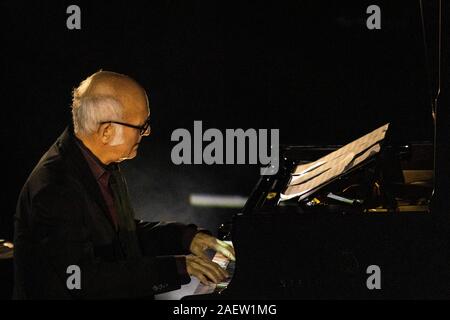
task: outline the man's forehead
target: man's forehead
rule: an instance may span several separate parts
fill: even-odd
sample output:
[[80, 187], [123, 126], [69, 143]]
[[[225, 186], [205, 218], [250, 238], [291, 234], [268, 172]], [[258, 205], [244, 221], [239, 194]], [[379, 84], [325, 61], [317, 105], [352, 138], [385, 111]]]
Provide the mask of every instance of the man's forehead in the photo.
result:
[[148, 106], [142, 107], [135, 106], [134, 108], [128, 108], [125, 113], [125, 118], [134, 122], [137, 122], [142, 123], [147, 119], [150, 117], [150, 112]]
[[125, 112], [146, 112], [148, 115], [148, 99], [145, 90], [133, 80], [127, 77], [119, 78], [107, 76], [106, 77], [102, 76], [99, 80], [98, 76], [92, 80], [89, 90], [89, 95], [96, 95], [111, 96], [119, 100], [125, 109]]

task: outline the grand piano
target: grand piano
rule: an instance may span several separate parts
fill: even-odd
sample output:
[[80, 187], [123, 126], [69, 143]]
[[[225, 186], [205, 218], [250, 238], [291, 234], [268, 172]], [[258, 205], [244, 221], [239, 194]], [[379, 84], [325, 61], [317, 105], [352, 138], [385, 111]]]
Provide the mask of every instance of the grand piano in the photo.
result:
[[[424, 142], [401, 145], [391, 144], [388, 131], [386, 137], [375, 143], [379, 147], [375, 153], [343, 171], [322, 180], [317, 187], [302, 193], [297, 188], [292, 197], [286, 197], [301, 168], [304, 174], [308, 168], [320, 168], [320, 159], [326, 159], [347, 147], [339, 146], [284, 146], [280, 154], [280, 169], [276, 175], [262, 175], [242, 211], [236, 214], [229, 223], [222, 225], [219, 231], [220, 238], [232, 241], [236, 252], [236, 262], [232, 264], [233, 275], [225, 289], [209, 290], [208, 294], [185, 295], [184, 299], [411, 299], [450, 298], [450, 216], [447, 208], [435, 208], [434, 179], [433, 144]], [[378, 268], [379, 284], [375, 289], [370, 283], [373, 279], [374, 268]], [[332, 162], [331, 169], [336, 169], [337, 164]]]
[[[436, 299], [450, 299], [450, 129], [449, 87], [448, 73], [440, 72], [437, 80], [432, 82], [432, 110], [434, 121], [433, 141], [404, 144], [396, 143], [389, 130], [374, 154], [355, 165], [311, 188], [300, 188], [293, 186], [293, 180], [312, 164], [319, 168], [316, 161], [339, 150], [343, 146], [284, 146], [280, 152], [280, 165], [277, 174], [261, 176], [243, 209], [234, 215], [231, 221], [220, 228], [219, 235], [222, 239], [233, 241], [236, 253], [236, 262], [232, 266], [235, 272], [224, 290], [210, 290], [208, 294], [187, 295], [184, 299]], [[440, 56], [449, 51], [448, 42], [442, 35], [434, 47]], [[448, 60], [438, 58], [435, 70], [446, 70]], [[439, 30], [445, 30], [449, 20], [444, 15], [439, 24]], [[370, 285], [376, 272], [380, 278], [376, 288]], [[449, 4], [444, 2], [441, 14]]]

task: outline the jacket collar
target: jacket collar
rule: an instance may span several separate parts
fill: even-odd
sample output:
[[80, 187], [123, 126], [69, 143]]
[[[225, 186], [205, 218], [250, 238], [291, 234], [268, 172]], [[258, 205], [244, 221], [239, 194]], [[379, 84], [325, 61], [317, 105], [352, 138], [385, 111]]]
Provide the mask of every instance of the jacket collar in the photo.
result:
[[76, 137], [73, 131], [73, 126], [68, 126], [58, 139], [56, 143], [62, 156], [68, 165], [71, 171], [71, 175], [77, 180], [81, 182], [91, 196], [101, 207], [105, 214], [108, 214], [108, 209], [95, 177], [84, 156], [80, 148], [77, 144]]

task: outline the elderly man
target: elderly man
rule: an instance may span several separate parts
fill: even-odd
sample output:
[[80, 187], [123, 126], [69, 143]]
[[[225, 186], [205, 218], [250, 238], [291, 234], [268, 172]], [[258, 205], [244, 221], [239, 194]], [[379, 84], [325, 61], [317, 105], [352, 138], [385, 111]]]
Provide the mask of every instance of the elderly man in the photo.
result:
[[[178, 288], [182, 284], [189, 282], [191, 275], [198, 277], [203, 284], [211, 281], [216, 283], [228, 276], [224, 270], [206, 258], [204, 250], [213, 249], [234, 260], [234, 252], [232, 247], [192, 225], [185, 225], [177, 223], [151, 223], [134, 220], [134, 214], [130, 202], [125, 181], [120, 171], [119, 162], [135, 157], [142, 138], [150, 134], [150, 112], [146, 92], [137, 82], [127, 76], [111, 72], [100, 71], [87, 78], [74, 90], [72, 108], [73, 126], [69, 126], [45, 154], [39, 162], [24, 185], [18, 201], [15, 224], [15, 298], [45, 298], [68, 299], [153, 297], [154, 294]], [[74, 271], [78, 272], [80, 283], [74, 286], [71, 277]]]

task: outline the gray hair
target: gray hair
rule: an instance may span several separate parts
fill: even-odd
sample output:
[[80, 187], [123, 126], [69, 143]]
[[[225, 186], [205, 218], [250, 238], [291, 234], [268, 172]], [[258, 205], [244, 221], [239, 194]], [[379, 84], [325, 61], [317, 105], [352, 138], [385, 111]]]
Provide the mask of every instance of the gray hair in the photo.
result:
[[122, 118], [122, 105], [118, 100], [110, 96], [89, 96], [85, 97], [77, 97], [72, 104], [72, 114], [74, 129], [74, 133], [82, 135], [90, 135], [97, 131], [100, 123], [110, 121], [120, 121]]

